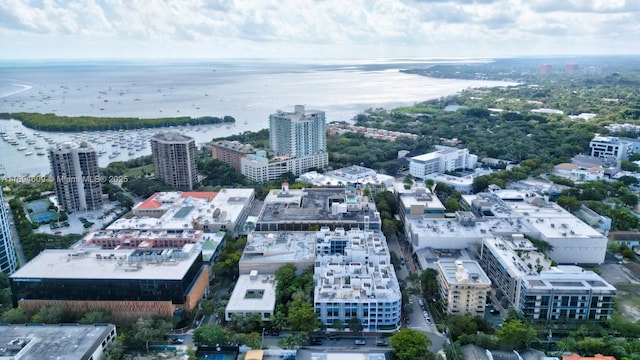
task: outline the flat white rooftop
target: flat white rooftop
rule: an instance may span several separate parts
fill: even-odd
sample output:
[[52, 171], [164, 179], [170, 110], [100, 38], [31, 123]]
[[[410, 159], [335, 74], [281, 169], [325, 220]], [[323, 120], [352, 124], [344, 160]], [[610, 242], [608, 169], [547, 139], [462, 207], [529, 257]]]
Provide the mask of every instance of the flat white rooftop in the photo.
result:
[[[494, 255], [499, 260], [501, 265], [506, 268], [513, 277], [522, 277], [528, 274], [538, 274], [536, 266], [540, 265], [542, 270], [549, 269], [551, 264], [550, 260], [546, 259], [544, 255], [538, 252], [534, 245], [529, 241], [525, 239], [521, 239], [515, 240], [511, 238], [503, 237], [497, 237], [493, 238], [487, 238], [483, 239], [483, 243]], [[518, 253], [522, 253], [521, 257]]]
[[607, 282], [594, 272], [586, 270], [577, 266], [556, 266], [547, 271], [543, 271], [539, 274], [526, 276], [525, 281], [529, 289], [579, 290], [591, 290], [595, 292], [607, 292], [614, 293], [617, 289]]
[[439, 270], [444, 276], [449, 284], [491, 285], [491, 282], [478, 263], [472, 260], [457, 260], [453, 261], [447, 260], [440, 260], [436, 263]]
[[146, 250], [133, 249], [123, 250], [106, 250], [84, 249], [62, 250], [45, 250], [14, 273], [11, 277], [15, 281], [31, 279], [111, 279], [115, 280], [130, 279], [181, 280], [195, 260], [200, 257], [201, 252], [194, 249], [193, 245], [189, 244], [180, 249], [162, 250], [158, 249]]
[[247, 312], [270, 313], [274, 310], [276, 301], [275, 294], [276, 281], [275, 280], [275, 275], [261, 275], [256, 272], [253, 274], [244, 274], [239, 276], [225, 311], [229, 313], [236, 312]]
[[254, 231], [247, 236], [247, 243], [244, 249], [241, 261], [246, 262], [250, 262], [255, 261], [261, 263], [269, 262], [280, 263], [284, 265], [288, 262], [294, 262], [315, 259], [315, 246], [316, 232], [260, 232]]

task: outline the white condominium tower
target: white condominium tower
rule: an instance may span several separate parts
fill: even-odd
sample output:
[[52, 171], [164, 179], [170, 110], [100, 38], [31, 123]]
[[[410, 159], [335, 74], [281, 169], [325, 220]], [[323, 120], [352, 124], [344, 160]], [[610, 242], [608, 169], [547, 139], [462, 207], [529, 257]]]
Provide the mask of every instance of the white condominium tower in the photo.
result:
[[186, 136], [173, 131], [166, 133], [159, 133], [153, 136], [150, 141], [155, 174], [155, 178], [178, 190], [193, 190], [195, 184], [197, 183], [196, 162], [197, 151], [195, 141], [192, 137]]
[[9, 220], [9, 210], [4, 201], [3, 196], [2, 188], [0, 185], [0, 271], [10, 275], [15, 272], [17, 268], [17, 261], [11, 234]]
[[326, 120], [324, 111], [310, 110], [305, 110], [304, 105], [296, 105], [293, 113], [289, 112], [279, 111], [270, 115], [269, 124], [271, 150], [277, 155], [283, 155], [291, 157], [301, 157], [326, 152]]
[[103, 204], [102, 195], [102, 186], [99, 175], [99, 168], [95, 149], [94, 149], [85, 142], [79, 144], [68, 142], [59, 144], [55, 147], [49, 149], [48, 152], [56, 192], [59, 204], [63, 210], [71, 212], [78, 211], [86, 211], [97, 210], [101, 208]]

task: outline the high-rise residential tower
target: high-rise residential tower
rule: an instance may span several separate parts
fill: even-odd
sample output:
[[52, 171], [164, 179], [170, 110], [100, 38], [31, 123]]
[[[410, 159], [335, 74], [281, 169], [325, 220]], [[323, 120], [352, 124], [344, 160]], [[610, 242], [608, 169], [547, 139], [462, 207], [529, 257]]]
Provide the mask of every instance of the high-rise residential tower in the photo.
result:
[[197, 151], [195, 141], [192, 137], [186, 136], [173, 131], [166, 133], [159, 133], [153, 136], [150, 141], [155, 172], [155, 178], [179, 190], [192, 190], [197, 182], [196, 163]]
[[66, 211], [88, 211], [97, 210], [101, 208], [103, 204], [102, 195], [102, 185], [99, 173], [99, 167], [95, 149], [85, 142], [79, 144], [69, 142], [60, 144], [48, 150], [49, 159], [51, 166], [55, 189], [60, 207]]
[[326, 120], [324, 111], [310, 110], [305, 110], [304, 105], [296, 105], [293, 113], [289, 112], [280, 111], [270, 115], [269, 124], [271, 150], [278, 155], [284, 155], [292, 157], [301, 157], [326, 152]]
[[3, 196], [2, 188], [0, 185], [0, 271], [10, 275], [15, 272], [17, 268], [17, 261], [10, 229], [9, 216], [9, 211], [4, 201]]

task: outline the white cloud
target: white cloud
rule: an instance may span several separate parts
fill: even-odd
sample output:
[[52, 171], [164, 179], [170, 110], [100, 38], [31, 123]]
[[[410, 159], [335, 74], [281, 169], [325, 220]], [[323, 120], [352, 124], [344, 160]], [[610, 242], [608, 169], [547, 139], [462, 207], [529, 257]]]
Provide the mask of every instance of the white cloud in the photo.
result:
[[198, 57], [235, 56], [257, 57], [266, 56], [292, 57], [429, 56], [495, 56], [540, 53], [619, 53], [639, 49], [637, 36], [640, 17], [640, 2], [635, 0], [410, 0], [151, 0], [5, 0], [0, 3], [0, 44], [13, 50], [0, 56], [8, 57]]

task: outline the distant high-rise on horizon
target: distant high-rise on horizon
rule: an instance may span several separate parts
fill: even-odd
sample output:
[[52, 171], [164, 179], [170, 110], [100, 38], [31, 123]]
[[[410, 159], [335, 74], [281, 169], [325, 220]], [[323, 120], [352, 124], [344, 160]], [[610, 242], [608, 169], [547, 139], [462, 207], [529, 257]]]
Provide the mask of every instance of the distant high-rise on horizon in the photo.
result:
[[9, 211], [4, 201], [2, 188], [0, 185], [0, 271], [9, 275], [13, 273], [17, 270], [17, 261], [13, 242], [11, 234], [9, 219]]
[[324, 111], [312, 110], [305, 110], [304, 105], [296, 105], [293, 112], [278, 111], [270, 115], [269, 122], [270, 148], [277, 155], [284, 155], [292, 157], [300, 157], [326, 152], [326, 120]]
[[155, 134], [150, 140], [155, 174], [155, 178], [178, 190], [192, 190], [197, 182], [196, 163], [197, 151], [195, 141], [192, 137], [186, 136], [176, 132], [168, 132]]
[[79, 144], [68, 142], [60, 144], [48, 150], [49, 159], [51, 166], [55, 189], [59, 205], [65, 211], [85, 211], [100, 210], [103, 204], [102, 193], [102, 185], [99, 173], [99, 168], [95, 149], [85, 142]]

